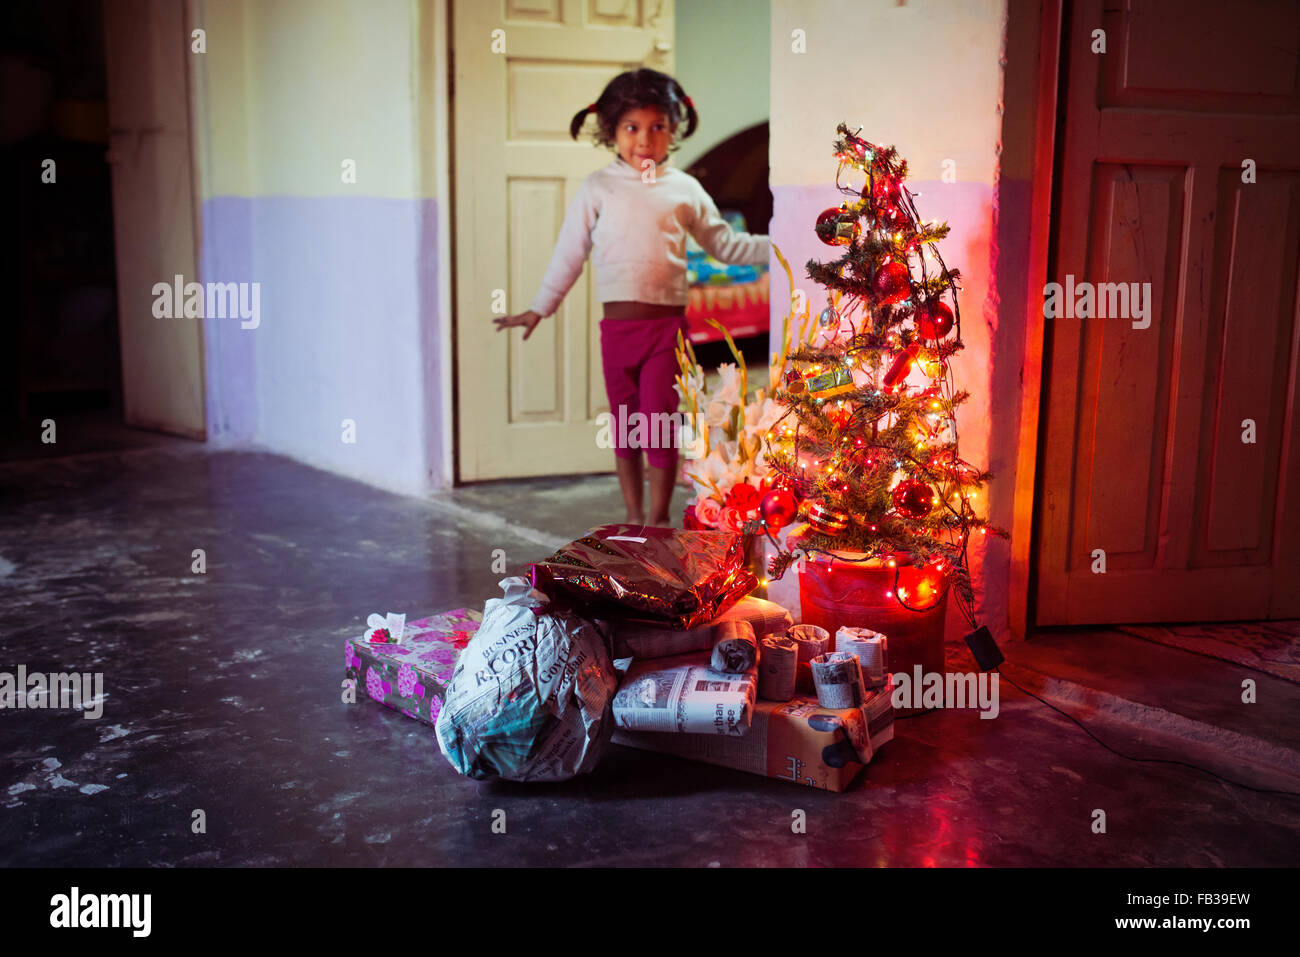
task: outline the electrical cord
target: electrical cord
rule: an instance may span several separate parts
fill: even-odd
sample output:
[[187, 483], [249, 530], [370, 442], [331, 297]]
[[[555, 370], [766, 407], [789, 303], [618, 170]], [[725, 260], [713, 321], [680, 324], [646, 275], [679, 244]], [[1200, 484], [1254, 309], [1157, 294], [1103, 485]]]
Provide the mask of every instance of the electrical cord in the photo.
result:
[[[1282, 790], [1259, 788], [1225, 777], [1207, 768], [1174, 759], [1167, 759], [1136, 757], [1124, 754], [1100, 739], [1076, 718], [1037, 695], [1021, 686], [996, 667], [994, 671], [1018, 690], [1061, 714], [1073, 722], [1096, 742], [1119, 757], [1135, 762], [1156, 763], [1176, 765], [1204, 772], [1229, 784], [1262, 794], [1274, 794], [1292, 797], [1300, 797], [1300, 793]], [[895, 721], [913, 718], [931, 713], [936, 709], [928, 709], [908, 715], [895, 715]]]
[[1207, 768], [1174, 759], [1167, 759], [1136, 757], [1124, 754], [1103, 741], [1072, 715], [1057, 707], [1036, 694], [1022, 687], [996, 667], [994, 670], [1001, 678], [1005, 678], [1016, 689], [1033, 698], [1072, 721], [1095, 741], [1114, 754], [1129, 761], [1176, 765], [1204, 772], [1225, 782], [1257, 793], [1281, 795], [1300, 798], [1300, 793], [1282, 790], [1259, 788], [1225, 777]]

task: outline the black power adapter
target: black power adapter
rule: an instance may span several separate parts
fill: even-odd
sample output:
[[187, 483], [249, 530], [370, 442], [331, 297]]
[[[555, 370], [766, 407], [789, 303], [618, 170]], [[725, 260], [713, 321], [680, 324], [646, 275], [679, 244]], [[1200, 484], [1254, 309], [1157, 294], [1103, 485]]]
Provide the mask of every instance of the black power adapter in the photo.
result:
[[990, 671], [996, 669], [1005, 659], [987, 626], [981, 625], [973, 632], [966, 635], [964, 640], [970, 649], [978, 665], [982, 671]]

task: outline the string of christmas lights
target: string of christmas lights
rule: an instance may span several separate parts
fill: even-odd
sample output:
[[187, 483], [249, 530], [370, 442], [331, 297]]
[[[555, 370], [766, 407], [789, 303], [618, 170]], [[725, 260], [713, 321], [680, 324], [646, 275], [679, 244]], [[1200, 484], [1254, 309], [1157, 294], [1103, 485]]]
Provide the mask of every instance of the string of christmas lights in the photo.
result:
[[[745, 530], [765, 533], [778, 551], [769, 564], [769, 579], [780, 579], [793, 562], [820, 554], [832, 561], [881, 563], [896, 570], [891, 597], [914, 612], [933, 607], [952, 586], [963, 614], [974, 627], [973, 591], [967, 563], [970, 535], [1008, 534], [979, 516], [972, 503], [991, 475], [960, 459], [955, 411], [970, 395], [955, 386], [949, 360], [962, 349], [958, 270], [948, 268], [937, 247], [950, 231], [947, 223], [922, 222], [906, 182], [907, 164], [893, 148], [873, 145], [840, 123], [835, 144], [837, 188], [849, 198], [819, 215], [814, 230], [822, 241], [845, 251], [836, 262], [808, 261], [808, 276], [827, 290], [827, 304], [818, 317], [821, 337], [790, 352], [774, 398], [787, 409], [764, 438], [765, 457], [773, 478], [759, 518]], [[933, 600], [920, 603], [898, 583], [905, 564], [925, 571], [918, 592], [933, 591]], [[795, 548], [783, 549], [772, 534], [801, 515], [808, 520]], [[846, 172], [864, 174], [861, 188], [843, 182]]]

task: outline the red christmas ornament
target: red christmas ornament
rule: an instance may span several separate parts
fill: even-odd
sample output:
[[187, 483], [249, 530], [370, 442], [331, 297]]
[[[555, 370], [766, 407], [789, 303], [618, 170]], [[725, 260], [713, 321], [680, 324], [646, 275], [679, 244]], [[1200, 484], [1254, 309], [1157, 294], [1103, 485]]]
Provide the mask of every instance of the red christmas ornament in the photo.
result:
[[829, 536], [837, 536], [841, 534], [847, 529], [849, 522], [849, 515], [844, 511], [818, 503], [813, 503], [808, 508], [809, 523], [815, 530]]
[[882, 385], [887, 392], [902, 382], [910, 371], [912, 364], [920, 352], [920, 348], [916, 343], [912, 343], [899, 353], [882, 378]]
[[954, 325], [954, 316], [952, 310], [943, 302], [937, 300], [923, 304], [916, 313], [916, 330], [923, 339], [932, 340], [941, 340], [951, 331]]
[[745, 482], [741, 482], [733, 486], [726, 496], [726, 505], [736, 509], [741, 513], [747, 513], [757, 507], [760, 501], [760, 494], [757, 489]]
[[794, 370], [790, 370], [786, 374], [784, 379], [787, 391], [793, 395], [802, 394], [806, 388], [806, 383], [804, 377], [798, 372]]
[[798, 506], [794, 496], [787, 489], [777, 489], [768, 493], [763, 499], [760, 507], [760, 511], [766, 524], [773, 529], [779, 529], [788, 525], [794, 520], [797, 514]]
[[882, 304], [886, 305], [895, 303], [907, 298], [911, 294], [910, 277], [910, 272], [905, 264], [898, 262], [888, 262], [876, 274], [874, 286]]
[[851, 214], [846, 206], [827, 208], [817, 218], [815, 230], [819, 238], [828, 245], [848, 245], [859, 236], [860, 225], [856, 217]]
[[930, 485], [917, 480], [911, 479], [898, 483], [893, 492], [893, 503], [899, 513], [913, 520], [919, 520], [929, 513], [934, 504], [935, 494]]
[[840, 407], [827, 410], [827, 418], [834, 424], [836, 428], [843, 429], [850, 421], [852, 414], [851, 410]]
[[890, 229], [903, 229], [909, 224], [909, 220], [906, 214], [899, 206], [892, 204], [888, 204], [881, 209], [879, 215], [879, 219], [881, 223]]

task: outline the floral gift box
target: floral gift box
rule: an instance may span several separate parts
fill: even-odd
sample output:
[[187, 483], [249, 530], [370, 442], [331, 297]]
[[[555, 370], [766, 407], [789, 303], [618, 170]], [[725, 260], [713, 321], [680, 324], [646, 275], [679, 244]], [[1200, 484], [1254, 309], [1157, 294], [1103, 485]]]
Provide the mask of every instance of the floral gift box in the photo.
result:
[[362, 637], [345, 641], [345, 677], [354, 682], [357, 692], [417, 720], [434, 726], [440, 712], [446, 689], [461, 650], [466, 646], [482, 620], [482, 612], [461, 608], [406, 623], [399, 643], [366, 640]]

